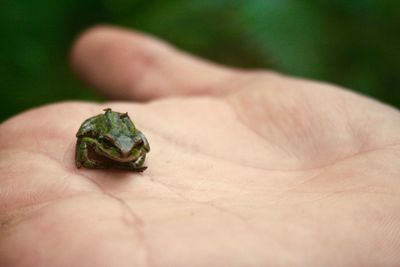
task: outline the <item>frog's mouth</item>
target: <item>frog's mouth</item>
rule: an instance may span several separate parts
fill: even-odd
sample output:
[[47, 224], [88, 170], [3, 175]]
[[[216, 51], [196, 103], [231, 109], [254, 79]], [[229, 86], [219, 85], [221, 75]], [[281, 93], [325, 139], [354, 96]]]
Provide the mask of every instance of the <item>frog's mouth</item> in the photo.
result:
[[120, 157], [114, 157], [111, 155], [105, 155], [105, 156], [114, 161], [120, 162], [122, 163], [131, 162], [136, 160], [142, 156], [142, 154], [140, 154], [137, 156]]
[[91, 159], [104, 163], [111, 164], [114, 162], [118, 162], [122, 163], [133, 162], [138, 160], [146, 154], [146, 151], [142, 149], [136, 151], [136, 153], [132, 153], [127, 155], [128, 156], [122, 156], [118, 154], [115, 155], [108, 153], [100, 147], [95, 148], [91, 147], [89, 147], [88, 152], [88, 157]]
[[129, 157], [123, 158], [114, 157], [110, 155], [103, 155], [106, 157], [110, 159], [111, 160], [118, 162], [124, 163], [133, 161], [137, 159], [137, 157], [131, 157], [133, 156]]
[[130, 154], [129, 156], [123, 156], [125, 157], [118, 156], [118, 157], [114, 155], [109, 154], [102, 151], [101, 155], [109, 159], [110, 160], [123, 163], [135, 161], [144, 155], [146, 152], [142, 150], [139, 150], [138, 152], [134, 154]]

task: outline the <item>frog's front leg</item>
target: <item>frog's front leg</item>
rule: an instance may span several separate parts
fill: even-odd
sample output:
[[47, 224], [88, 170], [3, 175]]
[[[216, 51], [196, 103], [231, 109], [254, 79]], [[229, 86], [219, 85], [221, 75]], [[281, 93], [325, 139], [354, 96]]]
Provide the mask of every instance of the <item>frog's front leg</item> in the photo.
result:
[[79, 168], [83, 166], [87, 168], [105, 168], [109, 167], [107, 165], [103, 163], [89, 158], [88, 153], [89, 147], [91, 144], [92, 146], [95, 141], [88, 138], [82, 138], [77, 141], [76, 148], [76, 166]]

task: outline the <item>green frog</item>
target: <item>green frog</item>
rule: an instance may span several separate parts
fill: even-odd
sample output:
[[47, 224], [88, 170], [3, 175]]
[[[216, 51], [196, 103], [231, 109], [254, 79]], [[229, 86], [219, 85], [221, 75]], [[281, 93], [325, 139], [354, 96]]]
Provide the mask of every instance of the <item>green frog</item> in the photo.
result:
[[100, 114], [85, 120], [80, 127], [76, 135], [77, 139], [76, 148], [76, 165], [79, 169], [81, 167], [92, 168], [112, 168], [129, 170], [137, 172], [143, 172], [147, 167], [143, 166], [146, 155], [150, 150], [149, 144], [142, 132], [137, 129], [129, 117], [127, 113], [114, 112], [110, 108], [106, 108], [104, 114]]

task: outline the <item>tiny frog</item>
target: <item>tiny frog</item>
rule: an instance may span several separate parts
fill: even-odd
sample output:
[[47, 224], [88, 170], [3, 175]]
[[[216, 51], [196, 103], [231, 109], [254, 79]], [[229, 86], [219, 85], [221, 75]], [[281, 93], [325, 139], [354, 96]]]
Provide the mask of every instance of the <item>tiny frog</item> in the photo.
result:
[[76, 148], [76, 165], [79, 169], [81, 167], [92, 168], [113, 168], [129, 170], [137, 172], [143, 172], [147, 167], [143, 166], [146, 155], [150, 150], [149, 144], [145, 136], [134, 125], [127, 113], [123, 113], [115, 112], [107, 107], [104, 114], [100, 114], [85, 120], [80, 127], [76, 135], [77, 139]]

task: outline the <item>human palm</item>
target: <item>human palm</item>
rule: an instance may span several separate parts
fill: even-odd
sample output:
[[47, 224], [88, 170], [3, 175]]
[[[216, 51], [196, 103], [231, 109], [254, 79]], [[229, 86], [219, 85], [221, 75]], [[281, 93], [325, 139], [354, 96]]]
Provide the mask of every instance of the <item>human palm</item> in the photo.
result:
[[[99, 28], [89, 32], [79, 39], [73, 51], [73, 64], [78, 73], [106, 95], [123, 100], [152, 100], [146, 103], [130, 102], [112, 102], [101, 104], [78, 102], [56, 104], [29, 111], [7, 121], [0, 126], [0, 266], [395, 266], [400, 264], [400, 115], [397, 110], [363, 97], [330, 85], [291, 78], [267, 72], [250, 72], [227, 69], [188, 57], [149, 37], [109, 28]], [[147, 170], [142, 174], [123, 171], [77, 169], [74, 164], [75, 134], [81, 122], [88, 117], [101, 113], [105, 106], [121, 112], [128, 112], [138, 128], [147, 136], [152, 150], [146, 159]]]

